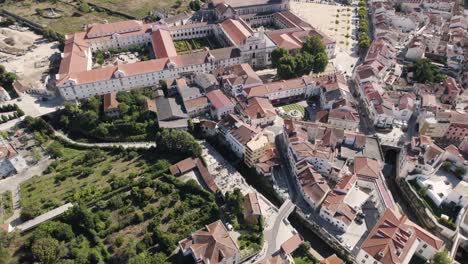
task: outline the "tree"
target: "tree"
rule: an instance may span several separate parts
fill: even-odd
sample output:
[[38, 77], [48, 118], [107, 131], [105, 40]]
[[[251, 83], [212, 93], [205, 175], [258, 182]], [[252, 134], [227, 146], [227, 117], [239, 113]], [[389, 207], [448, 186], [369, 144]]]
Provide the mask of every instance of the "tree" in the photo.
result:
[[364, 1], [359, 1], [358, 4], [359, 7], [365, 7], [366, 6], [366, 2]]
[[358, 16], [360, 20], [365, 19], [366, 15], [367, 17], [367, 12], [365, 8], [359, 8], [358, 11]]
[[58, 158], [63, 156], [62, 150], [63, 152], [63, 146], [59, 142], [55, 141], [54, 142], [50, 144], [47, 148], [47, 150], [52, 157]]
[[181, 155], [186, 155], [198, 157], [201, 155], [201, 148], [199, 144], [192, 135], [184, 131], [172, 130], [163, 129], [163, 130], [157, 133], [156, 137], [157, 149], [160, 151]]
[[31, 203], [31, 204], [24, 205], [22, 204], [21, 208], [22, 206], [20, 217], [22, 221], [26, 221], [34, 218], [40, 215], [41, 213], [40, 207], [39, 204], [35, 203]]
[[359, 22], [359, 29], [358, 27], [359, 32], [366, 33], [364, 32], [368, 32], [368, 22], [366, 20], [362, 19]]
[[411, 65], [410, 69], [413, 73], [413, 78], [416, 82], [425, 83], [430, 83], [439, 82], [443, 81], [446, 77], [446, 76], [442, 74], [437, 70], [435, 65], [433, 65], [431, 60], [427, 58], [421, 58], [423, 59], [418, 59]]
[[192, 1], [191, 1], [189, 5], [190, 7], [193, 11], [197, 11], [200, 10], [201, 6], [200, 0], [194, 0]]
[[314, 57], [310, 54], [306, 52], [303, 52], [295, 56], [296, 65], [296, 69], [295, 71], [297, 76], [308, 75], [313, 70], [314, 64]]
[[326, 52], [325, 47], [321, 40], [319, 36], [314, 36], [308, 39], [307, 39], [303, 46], [302, 51], [307, 52], [310, 54], [315, 56], [317, 54], [321, 52]]
[[166, 81], [165, 80], [161, 80], [160, 79], [159, 84], [162, 90], [165, 97], [169, 96], [168, 95], [168, 86]]
[[31, 251], [34, 258], [41, 263], [50, 264], [56, 262], [61, 256], [63, 248], [60, 244], [58, 240], [50, 237], [45, 237], [47, 238], [42, 238], [35, 241], [31, 247]]
[[280, 65], [279, 64], [280, 59], [288, 55], [289, 54], [287, 50], [283, 48], [276, 48], [276, 49], [272, 51], [271, 56], [272, 67], [276, 68]]
[[17, 78], [16, 74], [12, 72], [8, 72], [4, 74], [3, 79], [3, 83], [10, 84], [14, 82]]
[[452, 263], [451, 259], [447, 251], [445, 250], [443, 251], [441, 251], [434, 254], [430, 262], [430, 263], [435, 264], [448, 264]]
[[123, 103], [119, 103], [119, 110], [121, 115], [126, 115], [124, 114], [128, 113], [130, 107], [125, 103], [121, 102]]
[[91, 12], [91, 7], [87, 4], [89, 3], [87, 3], [83, 1], [83, 3], [82, 1], [78, 8], [81, 12], [87, 13]]
[[296, 62], [293, 56], [288, 55], [286, 56], [281, 58], [279, 62], [279, 66], [277, 68], [277, 75], [282, 79], [288, 79], [292, 78], [296, 76], [296, 71], [295, 73], [296, 67]]
[[245, 199], [239, 188], [235, 188], [233, 192], [231, 193], [227, 192], [225, 196], [226, 205], [229, 211], [236, 215], [237, 216], [242, 214], [243, 210], [244, 203], [244, 199]]
[[83, 110], [87, 111], [88, 110], [93, 111], [98, 114], [101, 106], [101, 102], [100, 97], [96, 96], [91, 96], [89, 97], [83, 101], [82, 106]]
[[313, 72], [315, 73], [319, 73], [324, 71], [328, 63], [328, 57], [326, 53], [324, 52], [319, 52], [315, 57], [314, 63], [313, 66]]
[[2, 78], [6, 72], [6, 70], [4, 66], [5, 65], [0, 65], [0, 79], [2, 79]]
[[368, 48], [369, 48], [371, 41], [368, 35], [364, 33], [361, 33], [359, 36], [358, 45], [360, 49], [364, 50]]

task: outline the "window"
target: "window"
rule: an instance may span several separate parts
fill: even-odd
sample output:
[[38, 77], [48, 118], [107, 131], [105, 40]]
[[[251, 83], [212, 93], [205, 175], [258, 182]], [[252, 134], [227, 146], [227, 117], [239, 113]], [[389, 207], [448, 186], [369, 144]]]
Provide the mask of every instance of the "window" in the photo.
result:
[[367, 259], [369, 257], [366, 253], [365, 258]]
[[424, 249], [427, 248], [427, 244], [424, 244], [423, 247]]

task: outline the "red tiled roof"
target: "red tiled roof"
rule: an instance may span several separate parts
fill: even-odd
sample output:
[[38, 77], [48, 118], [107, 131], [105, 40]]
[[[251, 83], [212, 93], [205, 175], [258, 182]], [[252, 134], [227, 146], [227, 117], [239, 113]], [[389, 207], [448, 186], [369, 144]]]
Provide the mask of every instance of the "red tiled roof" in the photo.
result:
[[245, 24], [242, 23], [238, 20], [228, 19], [218, 25], [222, 28], [223, 28], [227, 35], [231, 38], [234, 43], [238, 45], [242, 45], [245, 41], [251, 34], [251, 31], [247, 28]]
[[111, 35], [115, 33], [122, 32], [126, 32], [137, 31], [141, 29], [142, 27], [142, 22], [137, 20], [127, 20], [125, 21], [121, 21], [112, 23], [104, 24], [98, 24], [94, 25], [88, 30], [87, 35], [90, 38], [96, 36], [98, 37], [102, 35]]
[[119, 102], [118, 102], [116, 97], [117, 93], [115, 92], [113, 92], [111, 93], [106, 94], [103, 96], [104, 98], [103, 102], [104, 101], [103, 105], [104, 111], [106, 111], [110, 109], [113, 109], [118, 108]]
[[153, 49], [156, 58], [165, 58], [177, 56], [177, 53], [170, 33], [166, 30], [161, 29], [157, 29], [157, 30], [152, 32], [151, 35]]
[[208, 225], [204, 228], [192, 233], [190, 237], [179, 242], [179, 244], [184, 251], [190, 248], [195, 258], [197, 263], [219, 263], [226, 259], [234, 257], [236, 254], [240, 254], [239, 249], [235, 242], [231, 237], [221, 221], [219, 220]]
[[303, 242], [304, 241], [303, 237], [299, 234], [296, 234], [294, 235], [282, 244], [280, 249], [284, 255], [288, 255], [295, 251]]
[[233, 107], [234, 105], [224, 93], [220, 90], [213, 90], [206, 94], [206, 96], [215, 109], [219, 109], [225, 107]]
[[256, 191], [245, 195], [244, 202], [244, 214], [247, 215], [252, 215], [259, 216], [262, 214], [261, 211], [260, 205], [258, 199]]
[[8, 144], [0, 146], [0, 158], [5, 158], [9, 159], [17, 155], [18, 153], [15, 149], [11, 144]]
[[378, 261], [382, 263], [401, 263], [407, 256], [416, 240], [418, 239], [422, 240], [437, 250], [440, 250], [444, 244], [441, 240], [430, 234], [412, 222], [405, 216], [398, 217], [391, 209], [387, 209], [371, 231], [366, 239], [362, 244], [361, 249]]
[[380, 166], [377, 160], [365, 157], [355, 157], [354, 160], [354, 171], [357, 176], [360, 177], [379, 178], [380, 172]]

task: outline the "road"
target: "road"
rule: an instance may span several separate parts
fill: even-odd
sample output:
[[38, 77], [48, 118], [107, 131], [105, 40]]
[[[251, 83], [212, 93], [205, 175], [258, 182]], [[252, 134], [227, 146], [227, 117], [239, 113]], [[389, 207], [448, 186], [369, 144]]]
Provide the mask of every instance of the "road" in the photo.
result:
[[142, 148], [147, 149], [152, 147], [156, 147], [156, 143], [154, 142], [121, 142], [99, 143], [87, 143], [77, 142], [72, 139], [68, 138], [66, 135], [61, 132], [55, 130], [54, 135], [72, 144], [74, 144], [86, 147], [118, 147], [120, 146], [124, 148]]
[[11, 224], [13, 227], [21, 222], [19, 217], [20, 215], [20, 205], [19, 188], [22, 183], [27, 180], [37, 175], [42, 175], [43, 171], [47, 168], [52, 161], [49, 159], [43, 159], [34, 166], [30, 167], [26, 170], [15, 175], [2, 180], [0, 180], [0, 193], [7, 191], [11, 191], [12, 193], [13, 210], [13, 214], [6, 222]]
[[271, 229], [267, 230], [264, 232], [265, 242], [267, 243], [268, 247], [266, 251], [267, 256], [269, 257], [271, 256], [279, 249], [277, 243], [277, 238], [279, 231], [280, 226], [281, 224], [289, 215], [293, 211], [295, 207], [291, 200], [286, 200], [279, 209], [278, 214], [275, 220], [274, 224]]

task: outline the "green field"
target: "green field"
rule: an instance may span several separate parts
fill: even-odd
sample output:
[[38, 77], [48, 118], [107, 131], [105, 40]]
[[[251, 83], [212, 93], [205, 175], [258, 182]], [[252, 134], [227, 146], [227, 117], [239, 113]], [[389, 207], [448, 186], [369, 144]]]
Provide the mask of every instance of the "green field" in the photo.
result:
[[130, 1], [126, 0], [90, 0], [87, 2], [113, 10], [118, 11], [140, 18], [147, 16], [149, 11], [155, 10], [159, 9], [168, 11], [172, 14], [174, 14], [189, 10], [188, 6], [189, 2], [188, 0], [182, 0], [180, 6], [177, 5], [176, 0], [162, 0], [158, 1], [152, 0], [134, 0]]
[[[58, 2], [54, 4], [46, 1], [41, 2], [30, 0], [25, 0], [23, 1], [11, 1], [1, 7], [15, 14], [42, 25], [61, 34], [68, 34], [84, 30], [84, 26], [89, 24], [96, 23], [116, 22], [117, 21], [125, 20], [125, 17], [110, 15], [105, 12], [95, 12], [85, 13], [80, 11], [73, 5], [71, 0], [69, 4]], [[56, 9], [58, 13], [62, 15], [60, 18], [52, 19], [43, 17], [37, 14], [36, 9], [45, 10], [52, 7]]]
[[5, 223], [3, 222], [13, 215], [13, 211], [12, 195], [11, 191], [7, 191], [1, 194], [0, 195], [0, 224]]
[[[76, 211], [58, 221], [74, 227], [75, 239], [65, 239], [66, 254], [61, 258], [77, 261], [80, 256], [75, 253], [91, 250], [93, 252], [108, 252], [97, 254], [108, 263], [126, 263], [129, 257], [138, 258], [137, 252], [144, 252], [149, 259], [154, 254], [164, 258], [170, 257], [173, 262], [178, 262], [179, 255], [174, 255], [174, 251], [177, 247], [177, 242], [197, 230], [219, 218], [219, 210], [214, 200], [214, 196], [203, 189], [193, 180], [184, 183], [170, 175], [165, 174], [171, 164], [183, 157], [170, 161], [162, 159], [155, 153], [150, 151], [120, 150], [107, 151], [96, 149], [77, 149], [65, 146], [62, 150], [63, 155], [52, 163], [43, 176], [31, 178], [21, 185], [21, 196], [22, 216], [25, 211], [33, 217], [68, 202], [73, 202]], [[51, 227], [39, 227], [27, 235], [22, 237], [10, 247], [11, 252], [18, 252], [9, 257], [21, 263], [28, 255], [14, 245], [25, 243], [32, 237], [36, 240], [47, 232], [52, 232], [48, 235], [61, 241], [62, 237], [55, 237], [52, 229], [56, 227], [57, 223], [50, 223]], [[103, 242], [88, 245], [83, 249], [80, 235], [88, 236], [92, 229], [94, 238], [85, 238], [85, 245], [94, 240]], [[75, 227], [84, 223], [80, 223], [84, 214], [95, 222], [81, 229]], [[151, 263], [163, 263], [159, 260]], [[30, 250], [27, 246], [26, 251]]]

